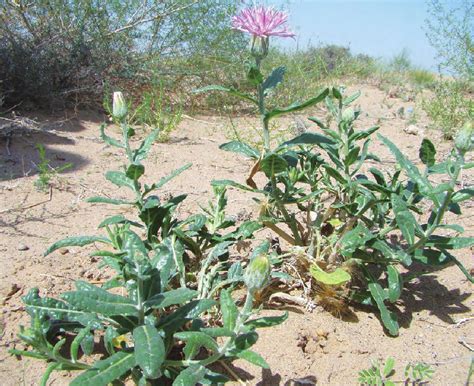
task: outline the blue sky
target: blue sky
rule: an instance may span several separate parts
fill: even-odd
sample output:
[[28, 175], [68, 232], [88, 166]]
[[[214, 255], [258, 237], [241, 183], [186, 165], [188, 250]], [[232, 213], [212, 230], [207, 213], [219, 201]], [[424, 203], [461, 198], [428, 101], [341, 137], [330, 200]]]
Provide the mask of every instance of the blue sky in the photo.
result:
[[[267, 2], [279, 6], [283, 5], [290, 11], [290, 25], [298, 36], [296, 40], [280, 40], [278, 44], [291, 49], [304, 48], [310, 44], [315, 45], [319, 43], [333, 43], [351, 47], [352, 51], [356, 53], [364, 53], [388, 60], [405, 49], [408, 51], [410, 58], [415, 65], [429, 69], [436, 70], [435, 50], [431, 47], [425, 35], [424, 26], [427, 15], [427, 1], [421, 0], [272, 0]], [[451, 3], [455, 4], [456, 0], [446, 0], [447, 4]]]

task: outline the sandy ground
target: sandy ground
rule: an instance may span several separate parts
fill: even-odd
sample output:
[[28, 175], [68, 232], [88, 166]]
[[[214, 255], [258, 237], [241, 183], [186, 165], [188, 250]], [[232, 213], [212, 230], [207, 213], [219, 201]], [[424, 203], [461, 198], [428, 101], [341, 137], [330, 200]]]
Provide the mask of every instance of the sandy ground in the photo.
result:
[[[110, 210], [107, 206], [86, 204], [85, 198], [101, 194], [120, 195], [103, 177], [104, 171], [119, 168], [123, 161], [121, 153], [105, 145], [99, 138], [98, 126], [102, 117], [85, 113], [57, 128], [54, 132], [13, 138], [7, 154], [5, 141], [0, 142], [0, 296], [3, 301], [0, 331], [0, 385], [36, 385], [45, 367], [44, 363], [32, 360], [18, 360], [6, 351], [15, 346], [22, 347], [16, 335], [20, 325], [29, 323], [20, 298], [32, 287], [39, 287], [42, 295], [54, 296], [71, 288], [75, 279], [98, 281], [106, 278], [98, 268], [98, 261], [87, 256], [91, 248], [70, 248], [43, 258], [42, 253], [52, 242], [68, 236], [97, 234], [97, 226]], [[377, 317], [372, 313], [356, 309], [351, 320], [341, 320], [318, 308], [311, 313], [295, 308], [285, 323], [275, 328], [259, 330], [260, 339], [255, 348], [270, 364], [271, 369], [264, 371], [241, 361], [234, 362], [233, 370], [250, 385], [288, 385], [296, 379], [316, 380], [318, 385], [357, 385], [357, 372], [371, 365], [371, 360], [394, 357], [396, 361], [396, 379], [403, 379], [403, 367], [411, 361], [421, 361], [431, 364], [435, 370], [433, 385], [465, 385], [472, 353], [467, 346], [474, 347], [474, 323], [472, 286], [455, 266], [424, 276], [409, 283], [399, 304], [401, 329], [399, 337], [393, 338], [386, 335]], [[168, 144], [155, 144], [146, 163], [147, 180], [154, 181], [187, 162], [193, 162], [193, 167], [164, 188], [164, 193], [187, 192], [189, 197], [179, 209], [179, 215], [184, 216], [198, 209], [198, 203], [205, 204], [211, 196], [210, 180], [228, 178], [243, 182], [251, 165], [249, 161], [218, 149], [218, 145], [226, 141], [229, 123], [227, 119], [216, 117], [184, 118]], [[365, 86], [359, 102], [364, 113], [358, 127], [363, 128], [379, 123], [383, 134], [399, 145], [412, 160], [416, 160], [422, 136], [406, 134], [403, 129], [408, 122], [396, 114], [400, 107], [412, 107], [413, 103], [394, 98], [387, 98], [385, 92]], [[35, 189], [37, 153], [34, 149], [36, 142], [44, 145], [52, 165], [58, 166], [71, 161], [74, 167], [55, 179], [51, 197]], [[253, 210], [251, 196], [232, 190], [229, 194], [229, 215], [237, 215], [244, 209], [249, 213]], [[473, 202], [466, 202], [457, 221], [465, 227], [467, 236], [474, 236]], [[446, 155], [451, 145], [442, 141], [439, 132], [427, 130], [425, 134], [437, 145], [439, 158]], [[382, 168], [393, 168], [393, 158], [383, 146], [376, 142], [372, 148], [384, 161]], [[474, 267], [473, 250], [465, 250], [456, 254], [469, 270]], [[55, 376], [50, 384], [68, 385], [68, 377]], [[238, 127], [247, 127], [252, 123], [244, 117], [234, 120]], [[464, 184], [473, 185], [473, 173], [464, 175]], [[422, 128], [428, 123], [421, 114], [416, 125]], [[262, 230], [256, 237], [264, 240], [270, 233]], [[264, 310], [271, 315], [282, 311]], [[122, 208], [116, 213], [126, 213]]]

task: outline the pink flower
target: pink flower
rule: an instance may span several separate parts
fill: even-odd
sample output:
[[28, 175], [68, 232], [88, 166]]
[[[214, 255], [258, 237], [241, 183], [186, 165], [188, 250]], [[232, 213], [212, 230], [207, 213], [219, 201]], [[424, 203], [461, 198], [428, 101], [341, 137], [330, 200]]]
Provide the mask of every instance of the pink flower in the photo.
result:
[[237, 15], [232, 18], [232, 27], [237, 30], [249, 33], [256, 37], [267, 38], [270, 36], [288, 37], [292, 37], [296, 36], [283, 25], [287, 22], [288, 15], [284, 12], [278, 11], [271, 7], [257, 6], [244, 9]]

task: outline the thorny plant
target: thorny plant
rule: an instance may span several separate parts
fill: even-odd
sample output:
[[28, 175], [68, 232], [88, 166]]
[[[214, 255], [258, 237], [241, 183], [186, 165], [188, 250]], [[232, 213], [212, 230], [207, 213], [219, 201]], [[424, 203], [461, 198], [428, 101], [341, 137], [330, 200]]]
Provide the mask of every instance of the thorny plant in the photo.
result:
[[[253, 250], [249, 265], [244, 269], [239, 261], [232, 262], [228, 248], [238, 240], [249, 238], [260, 225], [250, 221], [231, 231], [225, 231], [235, 223], [225, 218], [225, 188], [216, 188], [217, 201], [203, 214], [198, 214], [181, 221], [175, 217], [175, 208], [187, 196], [181, 195], [164, 200], [155, 194], [159, 188], [191, 166], [186, 165], [151, 185], [140, 182], [146, 170], [142, 162], [147, 156], [158, 134], [157, 129], [147, 136], [137, 148], [132, 148], [131, 140], [135, 133], [127, 122], [127, 107], [122, 94], [114, 94], [113, 116], [123, 129], [121, 141], [105, 134], [105, 125], [101, 127], [101, 136], [106, 143], [125, 152], [128, 161], [123, 171], [108, 171], [105, 178], [118, 187], [127, 189], [134, 196], [130, 200], [102, 197], [89, 198], [88, 202], [133, 206], [138, 212], [136, 221], [121, 215], [108, 216], [98, 227], [106, 231], [107, 236], [83, 236], [67, 238], [55, 243], [45, 251], [47, 255], [62, 247], [101, 243], [107, 247], [91, 254], [102, 257], [103, 265], [115, 271], [117, 275], [100, 286], [77, 280], [75, 290], [61, 294], [59, 299], [40, 297], [38, 289], [32, 289], [23, 299], [31, 319], [31, 327], [21, 329], [19, 336], [27, 346], [25, 350], [11, 349], [12, 354], [44, 360], [49, 364], [40, 384], [45, 386], [53, 371], [81, 371], [69, 384], [84, 386], [123, 384], [129, 379], [140, 385], [171, 383], [175, 385], [214, 384], [226, 382], [228, 377], [211, 370], [213, 364], [240, 358], [265, 368], [269, 367], [264, 359], [250, 348], [257, 340], [256, 328], [276, 325], [284, 321], [288, 315], [255, 318], [254, 300], [257, 294], [268, 283], [271, 273], [271, 263], [268, 255], [269, 243], [265, 242]], [[233, 287], [242, 283], [246, 286], [244, 306], [239, 307], [232, 296]]]
[[[308, 273], [315, 282], [315, 289], [324, 294], [378, 308], [383, 324], [391, 335], [398, 335], [399, 327], [394, 305], [399, 301], [405, 283], [423, 273], [413, 269], [413, 262], [441, 268], [453, 263], [459, 266], [469, 280], [474, 280], [451, 251], [468, 247], [474, 244], [474, 237], [461, 237], [464, 229], [457, 224], [447, 225], [444, 219], [447, 212], [461, 214], [460, 202], [473, 198], [474, 190], [470, 187], [458, 189], [457, 185], [463, 170], [474, 167], [473, 163], [465, 163], [465, 154], [473, 148], [473, 126], [468, 121], [458, 136], [455, 147], [444, 162], [436, 162], [436, 148], [427, 138], [423, 140], [419, 154], [425, 170], [421, 170], [388, 139], [379, 134], [378, 138], [396, 158], [396, 171], [384, 174], [376, 167], [370, 167], [366, 161], [379, 162], [378, 158], [369, 152], [370, 140], [379, 127], [357, 130], [355, 124], [361, 112], [350, 107], [360, 93], [345, 97], [343, 88], [325, 89], [306, 102], [293, 104], [288, 107], [268, 109], [264, 100], [283, 81], [285, 67], [277, 67], [266, 78], [260, 71], [261, 63], [269, 53], [268, 10], [257, 7], [246, 11], [234, 24], [235, 28], [251, 33], [251, 55], [254, 62], [248, 65], [247, 78], [255, 87], [255, 94], [247, 94], [232, 88], [209, 86], [196, 92], [213, 91], [226, 92], [254, 104], [261, 119], [264, 147], [260, 150], [240, 141], [233, 141], [219, 146], [223, 150], [237, 152], [255, 160], [245, 185], [229, 180], [213, 181], [214, 186], [229, 186], [254, 193], [260, 206], [259, 221], [287, 242], [303, 276]], [[279, 116], [301, 110], [324, 101], [335, 127], [317, 118], [310, 118], [323, 133], [307, 132], [274, 147], [270, 144], [269, 121]], [[253, 178], [259, 172], [264, 172], [266, 184], [259, 189]], [[435, 182], [435, 175], [442, 175], [443, 184]], [[288, 31], [284, 30], [283, 36], [288, 36]], [[401, 273], [402, 266], [407, 273]]]

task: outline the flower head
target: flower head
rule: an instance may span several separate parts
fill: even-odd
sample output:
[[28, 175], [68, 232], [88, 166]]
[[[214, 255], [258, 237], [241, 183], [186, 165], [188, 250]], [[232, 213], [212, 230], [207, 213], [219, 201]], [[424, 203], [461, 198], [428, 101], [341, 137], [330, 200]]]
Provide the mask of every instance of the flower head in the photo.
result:
[[128, 107], [122, 92], [114, 92], [113, 95], [113, 103], [112, 114], [116, 119], [120, 121], [126, 117], [128, 111]]
[[287, 22], [288, 16], [285, 12], [278, 11], [271, 7], [257, 6], [253, 6], [244, 9], [237, 15], [232, 18], [232, 27], [237, 30], [251, 34], [255, 37], [266, 38], [270, 36], [289, 37], [293, 37], [296, 35], [288, 30], [284, 24]]
[[262, 289], [268, 282], [270, 278], [271, 270], [271, 264], [269, 258], [266, 254], [262, 254], [253, 258], [247, 268], [244, 274], [244, 281], [247, 287], [250, 292], [254, 292]]

